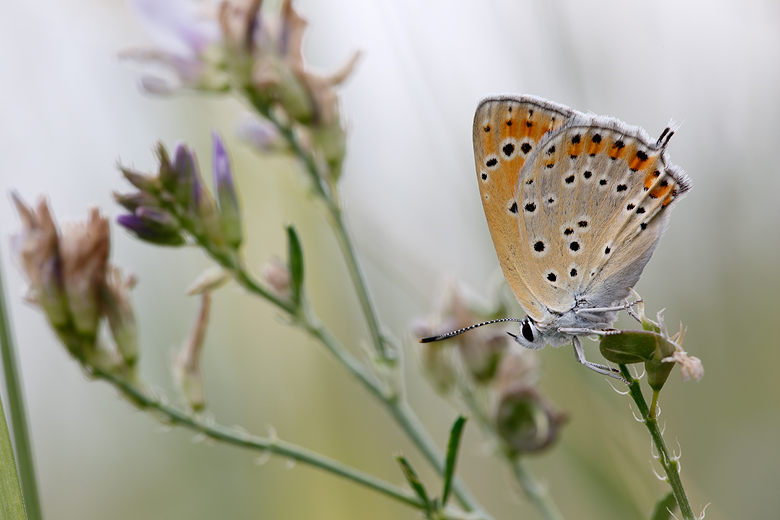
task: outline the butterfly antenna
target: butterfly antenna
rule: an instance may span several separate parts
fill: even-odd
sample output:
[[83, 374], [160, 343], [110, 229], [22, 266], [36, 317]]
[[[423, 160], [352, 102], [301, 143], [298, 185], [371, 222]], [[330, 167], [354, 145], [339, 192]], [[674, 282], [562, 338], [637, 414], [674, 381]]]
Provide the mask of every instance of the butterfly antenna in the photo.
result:
[[428, 343], [442, 340], [450, 338], [484, 325], [488, 325], [497, 323], [513, 321], [514, 322], [521, 322], [521, 319], [513, 318], [502, 318], [476, 324], [457, 330], [440, 335], [423, 338], [418, 341], [421, 343]]

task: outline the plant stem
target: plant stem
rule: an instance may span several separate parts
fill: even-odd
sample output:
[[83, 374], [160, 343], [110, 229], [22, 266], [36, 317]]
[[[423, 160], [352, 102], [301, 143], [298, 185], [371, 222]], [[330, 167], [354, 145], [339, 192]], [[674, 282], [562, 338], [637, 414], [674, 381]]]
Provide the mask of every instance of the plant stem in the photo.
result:
[[26, 520], [24, 502], [17, 472], [13, 449], [3, 407], [2, 399], [0, 397], [0, 517], [4, 520]]
[[132, 402], [141, 408], [152, 410], [161, 414], [161, 422], [188, 428], [215, 440], [236, 446], [263, 452], [268, 452], [310, 465], [342, 477], [379, 492], [419, 509], [424, 507], [421, 501], [411, 493], [401, 488], [347, 465], [296, 445], [273, 437], [261, 437], [252, 435], [210, 422], [205, 421], [195, 416], [163, 403], [160, 399], [151, 397], [135, 385], [110, 373], [94, 368], [91, 373], [95, 377], [106, 381], [123, 393]]
[[389, 352], [383, 339], [380, 330], [376, 313], [373, 305], [353, 247], [344, 224], [341, 211], [335, 204], [329, 204], [328, 207], [332, 217], [335, 234], [338, 241], [359, 300], [375, 349], [383, 360], [395, 360], [395, 355]]
[[[294, 324], [307, 332], [320, 343], [372, 394], [388, 409], [395, 420], [407, 434], [432, 466], [442, 475], [444, 470], [444, 457], [408, 404], [398, 399], [396, 395], [385, 392], [380, 383], [365, 367], [316, 317], [304, 298], [301, 312], [292, 314], [295, 320]], [[479, 512], [485, 520], [493, 519], [484, 509], [460, 480], [456, 478], [453, 482], [453, 493], [466, 510]], [[239, 267], [234, 270], [237, 279], [249, 292], [257, 292], [259, 285]]]
[[564, 520], [563, 516], [550, 496], [544, 486], [540, 484], [530, 472], [520, 457], [514, 457], [510, 459], [510, 464], [516, 479], [530, 500], [540, 512], [546, 520]]
[[[507, 450], [501, 448], [501, 453], [509, 465], [513, 475], [525, 494], [546, 520], [564, 520], [563, 516], [546, 488], [540, 483], [526, 466], [519, 456], [510, 454]], [[503, 441], [497, 437], [495, 430], [479, 403], [477, 397], [468, 384], [459, 384], [458, 389], [467, 407], [485, 434], [495, 446], [503, 446]]]
[[[414, 412], [405, 400], [397, 399], [396, 400], [384, 401], [393, 416], [430, 464], [442, 476], [445, 468], [445, 461], [437, 446], [421, 423]], [[492, 516], [487, 512], [458, 477], [452, 480], [452, 492], [464, 508], [477, 513], [485, 520], [492, 520]]]
[[42, 516], [31, 445], [22, 389], [21, 376], [18, 372], [18, 366], [8, 316], [2, 277], [2, 266], [0, 261], [0, 350], [2, 350], [2, 362], [8, 401], [9, 413], [18, 464], [19, 478], [29, 520], [41, 520]]
[[[376, 312], [346, 228], [336, 195], [324, 186], [322, 176], [312, 156], [300, 144], [291, 126], [282, 120], [255, 95], [251, 86], [241, 90], [255, 110], [272, 122], [279, 132], [288, 142], [310, 176], [316, 192], [322, 199], [332, 220], [331, 224], [342, 252], [366, 322], [374, 349], [383, 361], [396, 362], [396, 355], [389, 351], [381, 333]], [[444, 475], [444, 457], [408, 404], [395, 394], [388, 395], [355, 357], [318, 322], [307, 309], [302, 326], [336, 356], [361, 383], [387, 407], [396, 421], [439, 474]], [[452, 487], [453, 493], [464, 508], [480, 513], [486, 520], [492, 519], [459, 478], [454, 478]]]
[[[308, 332], [322, 343], [363, 385], [370, 392], [388, 409], [395, 420], [407, 434], [426, 459], [436, 470], [441, 475], [444, 471], [444, 459], [437, 446], [422, 425], [414, 412], [405, 401], [384, 392], [379, 383], [349, 351], [324, 327], [307, 311], [303, 326]], [[455, 478], [452, 485], [453, 493], [466, 510], [479, 512], [487, 520], [491, 518], [481, 505], [473, 496], [460, 479]]]
[[394, 356], [389, 353], [382, 337], [376, 313], [367, 288], [365, 281], [343, 221], [342, 215], [336, 195], [324, 184], [323, 177], [310, 153], [303, 148], [291, 126], [286, 122], [282, 120], [256, 95], [250, 86], [241, 90], [255, 110], [272, 123], [291, 146], [295, 155], [303, 164], [310, 177], [316, 193], [323, 201], [332, 220], [331, 223], [343, 255], [365, 319], [374, 348], [383, 360], [394, 360]]
[[670, 456], [659, 426], [656, 417], [651, 413], [642, 393], [639, 381], [633, 378], [626, 365], [619, 365], [622, 375], [629, 383], [629, 393], [637, 406], [658, 453], [658, 459], [666, 474], [665, 480], [669, 483], [684, 520], [696, 520], [691, 508], [680, 478], [678, 458]]

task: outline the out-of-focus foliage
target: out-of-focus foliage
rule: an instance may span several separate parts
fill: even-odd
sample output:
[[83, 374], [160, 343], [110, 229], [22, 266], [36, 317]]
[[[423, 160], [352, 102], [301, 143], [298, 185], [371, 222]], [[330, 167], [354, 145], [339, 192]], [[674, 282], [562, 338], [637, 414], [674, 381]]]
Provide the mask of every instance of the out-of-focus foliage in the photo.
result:
[[[488, 93], [511, 91], [538, 95], [581, 109], [615, 116], [658, 134], [672, 118], [682, 124], [669, 147], [670, 154], [692, 177], [695, 188], [673, 213], [670, 227], [638, 285], [650, 316], [663, 307], [670, 330], [679, 318], [689, 327], [684, 347], [702, 359], [708, 371], [700, 383], [683, 383], [675, 369], [661, 394], [661, 422], [668, 420], [667, 438], [683, 445], [682, 476], [695, 511], [709, 503], [707, 519], [774, 518], [780, 515], [780, 499], [774, 491], [780, 477], [778, 347], [774, 324], [780, 305], [780, 243], [778, 239], [780, 172], [776, 155], [780, 99], [780, 10], [770, 1], [639, 4], [620, 2], [381, 2], [305, 0], [297, 3], [312, 28], [302, 52], [315, 67], [332, 71], [357, 47], [365, 54], [343, 92], [349, 140], [341, 187], [346, 215], [383, 320], [393, 331], [404, 331], [411, 317], [425, 313], [447, 276], [462, 279], [478, 294], [487, 295], [497, 264], [480, 205], [471, 156], [471, 119], [478, 100]], [[139, 94], [131, 74], [112, 58], [117, 52], [146, 38], [122, 2], [5, 2], [0, 8], [0, 140], [3, 157], [0, 192], [15, 187], [28, 201], [43, 188], [51, 194], [56, 215], [80, 216], [91, 202], [119, 213], [109, 194], [127, 188], [115, 166], [118, 158], [144, 172], [154, 169], [149, 143], [187, 141], [206, 159], [211, 146], [211, 126], [218, 125], [231, 153], [245, 213], [246, 254], [256, 269], [287, 246], [284, 225], [293, 221], [306, 248], [306, 288], [322, 319], [351, 344], [366, 336], [362, 323], [347, 320], [359, 314], [331, 234], [317, 206], [307, 203], [292, 161], [261, 158], [228, 131], [243, 113], [236, 102], [189, 96], [164, 101]], [[185, 431], [163, 432], [157, 424], [119, 405], [105, 389], [86, 384], [37, 313], [14, 298], [12, 304], [45, 514], [59, 518], [396, 518], [412, 517], [412, 511], [328, 475], [273, 459], [261, 467], [240, 450], [189, 443]], [[211, 407], [220, 421], [263, 433], [270, 424], [287, 438], [400, 483], [393, 452], [401, 448], [426, 484], [435, 480], [382, 411], [304, 336], [281, 325], [269, 306], [228, 287], [215, 295], [203, 367]], [[541, 351], [541, 387], [570, 418], [555, 450], [531, 462], [568, 518], [624, 519], [627, 511], [646, 516], [666, 488], [646, 468], [651, 457], [646, 431], [630, 417], [628, 400], [576, 363], [569, 348]], [[117, 233], [112, 252], [117, 263], [134, 269], [139, 282], [134, 292], [144, 370], [153, 381], [166, 382], [169, 354], [188, 331], [198, 303], [183, 292], [208, 263], [197, 252], [148, 248]], [[481, 451], [477, 429], [469, 429], [462, 442], [457, 471], [498, 518], [537, 518], [532, 506], [517, 497], [501, 464]], [[445, 439], [456, 412], [429, 389], [411, 356], [407, 356], [410, 400], [437, 439]], [[8, 199], [0, 207], [0, 233], [5, 241], [18, 223]], [[5, 256], [9, 295], [20, 295], [24, 284]], [[589, 358], [597, 359], [595, 343], [585, 343]]]

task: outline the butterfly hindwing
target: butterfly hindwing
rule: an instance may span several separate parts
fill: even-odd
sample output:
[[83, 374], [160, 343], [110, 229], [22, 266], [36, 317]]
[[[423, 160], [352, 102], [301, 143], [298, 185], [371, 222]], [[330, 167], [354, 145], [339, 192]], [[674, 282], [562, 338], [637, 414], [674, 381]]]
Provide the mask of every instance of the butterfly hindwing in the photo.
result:
[[499, 96], [484, 99], [478, 107], [475, 115], [473, 129], [474, 158], [481, 197], [488, 225], [504, 275], [513, 293], [524, 309], [532, 318], [541, 319], [544, 309], [528, 283], [527, 275], [521, 260], [521, 242], [519, 218], [523, 215], [517, 199], [518, 180], [526, 166], [526, 162], [550, 133], [562, 127], [574, 116], [580, 114], [564, 106], [531, 96]]
[[526, 281], [540, 301], [551, 310], [564, 313], [575, 306], [594, 307], [608, 306], [626, 297], [630, 288], [637, 282], [664, 229], [671, 203], [690, 187], [686, 176], [674, 166], [670, 166], [661, 149], [639, 127], [631, 127], [613, 118], [585, 116], [552, 133], [528, 159], [519, 180], [517, 200], [522, 210], [519, 221], [519, 250], [517, 260], [526, 274]]

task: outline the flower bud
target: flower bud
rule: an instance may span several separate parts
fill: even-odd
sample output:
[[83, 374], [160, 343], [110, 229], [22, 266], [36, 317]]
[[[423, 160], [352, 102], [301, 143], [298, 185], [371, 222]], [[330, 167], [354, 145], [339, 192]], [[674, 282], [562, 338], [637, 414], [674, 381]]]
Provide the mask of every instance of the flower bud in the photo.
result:
[[175, 192], [178, 181], [177, 173], [171, 161], [167, 151], [162, 142], [158, 142], [155, 150], [159, 164], [158, 177], [161, 185], [164, 190], [171, 193]]
[[178, 387], [191, 409], [197, 411], [202, 410], [205, 406], [205, 397], [202, 374], [200, 365], [203, 346], [209, 318], [211, 298], [208, 292], [201, 294], [201, 303], [199, 312], [189, 337], [178, 352], [173, 355], [173, 374]]
[[143, 174], [130, 169], [120, 166], [120, 170], [128, 181], [141, 191], [148, 193], [155, 194], [159, 193], [161, 186], [158, 178], [155, 176], [147, 174]]
[[130, 292], [136, 284], [135, 276], [130, 275], [123, 279], [120, 270], [115, 266], [109, 266], [102, 297], [104, 313], [108, 321], [113, 338], [119, 352], [127, 365], [131, 367], [135, 365], [139, 355], [137, 323], [130, 297]]
[[248, 114], [238, 122], [236, 130], [238, 136], [257, 150], [266, 153], [281, 151], [288, 149], [288, 144], [273, 124], [266, 120], [255, 117]]
[[605, 359], [614, 363], [623, 364], [630, 364], [656, 360], [657, 361], [672, 354], [675, 349], [673, 344], [657, 332], [633, 330], [616, 330], [603, 337], [600, 342], [600, 350]]
[[136, 210], [141, 207], [155, 207], [159, 205], [159, 201], [156, 196], [146, 192], [137, 191], [132, 193], [122, 194], [115, 192], [112, 194], [115, 201], [131, 213], [135, 213]]
[[205, 239], [213, 245], [217, 247], [222, 247], [225, 243], [220, 222], [218, 210], [216, 202], [212, 194], [204, 184], [202, 179], [199, 176], [194, 178], [194, 182], [192, 188], [192, 196], [188, 211], [190, 219], [194, 227], [195, 234]]
[[165, 232], [179, 233], [179, 224], [177, 219], [167, 211], [152, 207], [142, 206], [136, 209], [135, 214], [138, 218], [142, 219], [150, 228]]
[[229, 281], [232, 276], [230, 272], [218, 266], [214, 266], [205, 270], [204, 270], [191, 286], [187, 289], [186, 294], [191, 296], [213, 291], [219, 288]]
[[291, 280], [291, 275], [287, 265], [281, 260], [274, 256], [269, 259], [261, 268], [261, 277], [269, 288], [278, 296], [285, 298], [289, 297], [289, 292]]
[[151, 221], [134, 215], [128, 215], [126, 214], [117, 216], [117, 223], [129, 231], [141, 240], [159, 245], [172, 246], [179, 246], [184, 244], [185, 240], [181, 233], [176, 230], [167, 229], [152, 225]]
[[223, 235], [227, 244], [235, 248], [239, 247], [243, 239], [241, 210], [230, 163], [230, 159], [223, 143], [218, 134], [213, 132], [213, 168], [214, 184], [217, 194], [219, 209], [219, 219]]
[[493, 419], [496, 431], [505, 444], [505, 448], [511, 455], [515, 455], [540, 452], [551, 445], [559, 436], [561, 427], [568, 419], [566, 414], [554, 411], [541, 397], [536, 389], [531, 386], [519, 385], [513, 388], [508, 389], [499, 396]]
[[194, 153], [184, 144], [178, 143], [174, 152], [174, 160], [173, 167], [177, 179], [173, 193], [177, 201], [185, 208], [190, 206], [193, 193], [193, 186], [200, 177], [197, 160]]
[[333, 177], [334, 182], [339, 179], [341, 173], [343, 161], [346, 153], [346, 134], [339, 121], [338, 116], [330, 125], [316, 128], [312, 132], [312, 143], [315, 148], [320, 150], [328, 166], [328, 170]]

